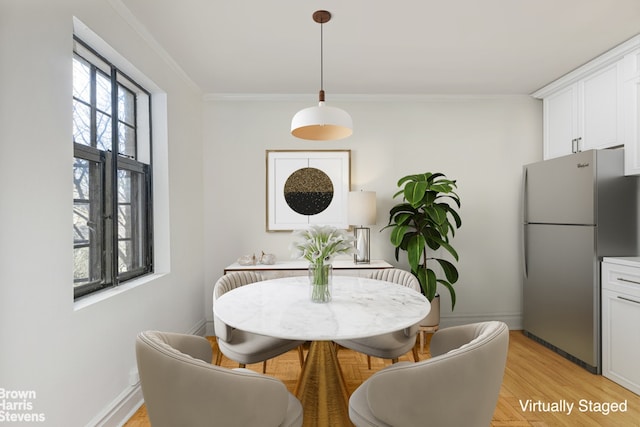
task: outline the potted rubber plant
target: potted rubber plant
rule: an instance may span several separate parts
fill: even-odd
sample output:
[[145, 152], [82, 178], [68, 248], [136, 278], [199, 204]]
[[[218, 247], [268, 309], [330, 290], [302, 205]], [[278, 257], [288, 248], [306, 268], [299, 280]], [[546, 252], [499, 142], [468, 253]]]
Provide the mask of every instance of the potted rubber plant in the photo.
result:
[[[402, 197], [402, 202], [392, 207], [390, 211], [389, 224], [383, 228], [391, 228], [390, 239], [395, 248], [395, 259], [399, 260], [400, 251], [406, 252], [411, 271], [418, 279], [423, 293], [432, 304], [438, 296], [438, 283], [449, 290], [453, 311], [456, 301], [456, 294], [453, 286], [457, 281], [459, 276], [457, 268], [451, 261], [436, 256], [435, 251], [443, 248], [457, 262], [458, 254], [449, 241], [455, 236], [455, 232], [462, 224], [460, 216], [457, 211], [461, 206], [459, 196], [455, 191], [457, 187], [455, 180], [451, 180], [441, 173], [425, 173], [405, 176], [398, 181], [397, 186], [401, 188], [393, 197]], [[439, 324], [439, 297], [437, 301], [437, 322], [433, 326]], [[443, 274], [437, 274], [433, 268], [437, 264]]]

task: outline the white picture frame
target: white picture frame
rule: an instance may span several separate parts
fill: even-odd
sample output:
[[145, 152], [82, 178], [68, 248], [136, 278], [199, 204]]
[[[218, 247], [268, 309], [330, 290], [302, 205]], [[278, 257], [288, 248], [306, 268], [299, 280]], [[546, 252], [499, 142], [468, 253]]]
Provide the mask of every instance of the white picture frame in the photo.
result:
[[[350, 189], [350, 170], [351, 150], [266, 150], [266, 231], [291, 231], [305, 228], [312, 224], [330, 225], [342, 229], [348, 229], [348, 196]], [[314, 192], [300, 192], [305, 202], [304, 210], [295, 204], [295, 192], [291, 192], [292, 184], [309, 182], [301, 177], [311, 177], [311, 186], [322, 182], [322, 196]], [[325, 192], [331, 191], [330, 196]], [[318, 175], [321, 179], [314, 179]]]

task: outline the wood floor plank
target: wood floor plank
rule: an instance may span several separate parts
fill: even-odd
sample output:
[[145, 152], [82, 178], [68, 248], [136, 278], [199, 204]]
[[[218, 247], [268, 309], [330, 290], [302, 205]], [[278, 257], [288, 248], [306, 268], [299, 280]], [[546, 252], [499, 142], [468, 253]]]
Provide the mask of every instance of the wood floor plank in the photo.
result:
[[[511, 331], [508, 357], [503, 383], [491, 427], [588, 427], [593, 426], [640, 427], [640, 396], [599, 375], [594, 375], [523, 335], [521, 331]], [[353, 392], [362, 382], [379, 370], [392, 363], [387, 360], [372, 358], [372, 369], [368, 370], [366, 356], [347, 349], [341, 348], [338, 352], [338, 358], [349, 393]], [[300, 369], [297, 351], [293, 351], [267, 362], [267, 374], [281, 379], [290, 391], [294, 392]], [[126, 423], [124, 427], [150, 427], [144, 404]], [[611, 412], [605, 414], [593, 405], [607, 405], [626, 401], [626, 412]], [[545, 406], [563, 401], [574, 405], [571, 413], [545, 411]], [[235, 363], [223, 357], [222, 366], [229, 368], [238, 367]], [[246, 366], [259, 373], [262, 369], [262, 363]], [[399, 359], [403, 361], [412, 361], [411, 352]], [[419, 354], [421, 359], [430, 358], [426, 345], [425, 354]], [[209, 337], [215, 352], [217, 348], [214, 337]], [[523, 409], [528, 401], [536, 407]]]

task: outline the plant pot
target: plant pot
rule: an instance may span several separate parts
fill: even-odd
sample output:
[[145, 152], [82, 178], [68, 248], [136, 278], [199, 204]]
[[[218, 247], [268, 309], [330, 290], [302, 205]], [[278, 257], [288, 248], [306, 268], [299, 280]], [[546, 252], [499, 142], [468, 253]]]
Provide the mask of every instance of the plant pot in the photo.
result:
[[440, 321], [440, 297], [437, 293], [434, 298], [431, 302], [431, 309], [429, 313], [420, 323], [420, 327], [435, 327], [439, 325]]

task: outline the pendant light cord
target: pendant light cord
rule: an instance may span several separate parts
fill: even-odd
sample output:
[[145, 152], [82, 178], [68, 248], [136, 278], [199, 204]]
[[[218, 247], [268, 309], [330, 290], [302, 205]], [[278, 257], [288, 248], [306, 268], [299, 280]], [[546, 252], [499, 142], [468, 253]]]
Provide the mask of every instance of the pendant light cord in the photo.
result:
[[313, 15], [313, 19], [315, 22], [320, 24], [320, 69], [320, 85], [319, 100], [322, 104], [325, 100], [324, 97], [324, 44], [323, 29], [324, 23], [328, 22], [331, 18], [330, 12], [323, 10], [317, 10]]
[[321, 90], [323, 90], [323, 28], [324, 24], [322, 22], [320, 26], [321, 32], [321, 50], [320, 54], [321, 72]]
[[321, 67], [319, 100], [320, 102], [324, 102], [325, 100], [323, 85], [323, 30], [324, 22], [320, 22], [321, 37], [321, 41], [320, 45], [321, 49], [320, 56], [320, 63]]

